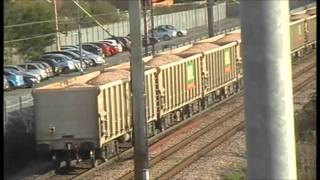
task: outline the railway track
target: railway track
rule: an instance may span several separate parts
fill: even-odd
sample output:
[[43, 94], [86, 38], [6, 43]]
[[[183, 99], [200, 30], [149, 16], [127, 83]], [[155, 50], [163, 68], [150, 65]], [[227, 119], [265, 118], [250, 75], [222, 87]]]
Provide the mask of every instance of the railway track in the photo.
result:
[[[51, 171], [45, 175], [41, 175], [35, 179], [85, 179], [95, 172], [103, 169], [107, 166], [120, 159], [127, 156], [127, 157], [132, 158], [133, 149], [129, 147], [123, 150], [122, 154], [111, 159], [107, 162], [102, 163], [96, 168], [90, 170], [90, 164], [88, 161], [84, 161], [78, 164], [74, 167], [68, 168], [64, 167], [56, 171], [57, 172]], [[189, 165], [203, 155], [213, 149], [226, 140], [231, 137], [240, 130], [244, 128], [244, 123], [240, 121], [240, 123], [229, 129], [213, 140], [211, 143], [204, 145], [202, 149], [190, 155], [184, 160], [179, 163], [165, 172], [158, 174], [159, 179], [169, 177], [179, 172], [185, 167]], [[243, 111], [243, 105], [242, 105], [234, 109], [238, 110], [229, 113], [224, 117], [220, 118], [209, 126], [198, 132], [189, 138], [183, 141], [176, 146], [169, 149], [162, 154], [154, 158], [150, 162], [150, 166], [153, 166], [158, 163], [163, 159], [170, 156], [174, 152], [181, 150], [181, 147], [186, 146], [191, 142], [203, 135], [211, 129], [215, 129], [216, 128], [228, 119], [234, 117]], [[229, 98], [222, 102], [220, 102], [202, 112], [197, 114], [188, 120], [186, 120], [182, 123], [170, 128], [164, 133], [157, 135], [150, 139], [149, 146], [155, 143], [175, 130], [187, 125], [202, 114], [223, 103], [230, 103], [233, 98]], [[299, 71], [294, 73], [293, 80], [295, 80], [303, 74], [307, 72], [315, 66], [315, 62], [306, 65], [303, 69]], [[295, 85], [294, 91], [298, 91], [300, 89], [304, 87], [315, 79], [315, 76], [311, 78], [309, 78], [296, 86]], [[133, 176], [133, 172], [129, 172], [120, 179], [131, 179]], [[241, 92], [233, 96], [241, 96], [243, 92]]]
[[[204, 143], [198, 143], [206, 140], [201, 140], [206, 137], [204, 136], [211, 137], [216, 133], [216, 128], [223, 125], [226, 121], [230, 121], [234, 122], [234, 117], [239, 116], [244, 110], [244, 106], [243, 104], [230, 111], [224, 116], [215, 121], [205, 128], [202, 129], [193, 135], [184, 140], [173, 147], [168, 149], [152, 159], [150, 162], [150, 173], [151, 179], [168, 179], [182, 171], [182, 170], [207, 153], [211, 151], [225, 141], [233, 136], [238, 132], [244, 129], [245, 122], [243, 120], [230, 128], [226, 128], [226, 130], [217, 137], [211, 141]], [[316, 76], [313, 75], [294, 87], [294, 92], [300, 91], [303, 88], [315, 80]], [[313, 68], [315, 68], [315, 64], [312, 63], [296, 74], [293, 79], [297, 79], [301, 75], [309, 71]], [[132, 171], [119, 178], [123, 180], [133, 179], [134, 172]], [[194, 147], [196, 143], [200, 147], [196, 149], [193, 153], [187, 154], [189, 147]]]

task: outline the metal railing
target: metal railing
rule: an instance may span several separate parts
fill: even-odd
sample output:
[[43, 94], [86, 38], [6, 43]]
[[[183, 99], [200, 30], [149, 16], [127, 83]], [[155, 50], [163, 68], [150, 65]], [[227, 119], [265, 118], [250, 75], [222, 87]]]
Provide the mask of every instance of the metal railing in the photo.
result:
[[33, 129], [32, 123], [33, 123], [34, 116], [33, 103], [33, 98], [29, 96], [19, 96], [13, 97], [15, 96], [10, 96], [10, 98], [5, 98], [3, 101], [3, 116], [4, 134], [5, 134], [9, 131], [9, 127], [15, 128], [15, 126], [23, 125], [26, 133], [31, 133]]

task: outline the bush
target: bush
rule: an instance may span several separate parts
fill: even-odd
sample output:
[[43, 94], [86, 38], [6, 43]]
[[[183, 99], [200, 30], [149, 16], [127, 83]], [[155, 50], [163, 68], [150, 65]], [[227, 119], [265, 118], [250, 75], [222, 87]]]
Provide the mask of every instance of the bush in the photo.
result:
[[[54, 31], [54, 23], [41, 23], [12, 27], [8, 27], [4, 29], [4, 40], [8, 41], [20, 39], [25, 39], [27, 40], [23, 40], [4, 44], [8, 47], [15, 48], [19, 55], [21, 55], [24, 60], [33, 59], [37, 58], [44, 52], [44, 48], [53, 43], [55, 38]], [[53, 12], [52, 8], [48, 8], [49, 4], [45, 1], [30, 1], [16, 0], [13, 2], [9, 1], [5, 1], [4, 22], [5, 26], [11, 25], [22, 24], [32, 22], [41, 21], [45, 21], [53, 18]], [[45, 37], [27, 39], [27, 38], [44, 35], [52, 33], [54, 34]]]

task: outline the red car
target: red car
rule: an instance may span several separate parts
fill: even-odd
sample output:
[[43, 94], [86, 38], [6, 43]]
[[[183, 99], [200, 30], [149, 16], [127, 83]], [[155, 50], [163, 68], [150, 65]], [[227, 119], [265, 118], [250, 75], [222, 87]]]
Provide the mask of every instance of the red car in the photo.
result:
[[99, 46], [102, 50], [103, 54], [107, 57], [111, 56], [115, 54], [113, 49], [104, 43], [98, 42], [94, 42], [89, 44], [93, 44]]
[[117, 54], [118, 52], [119, 54], [119, 50], [118, 47], [112, 45], [106, 42], [99, 42], [102, 43], [109, 47], [112, 54], [113, 55]]

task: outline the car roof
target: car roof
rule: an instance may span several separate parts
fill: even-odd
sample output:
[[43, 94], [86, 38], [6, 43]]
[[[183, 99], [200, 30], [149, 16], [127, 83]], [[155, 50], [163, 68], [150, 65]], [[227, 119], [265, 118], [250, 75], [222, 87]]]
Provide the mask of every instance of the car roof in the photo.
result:
[[45, 54], [41, 57], [55, 56], [67, 58], [71, 59], [70, 58], [70, 57], [63, 54], [57, 54], [51, 53], [53, 54]]

